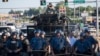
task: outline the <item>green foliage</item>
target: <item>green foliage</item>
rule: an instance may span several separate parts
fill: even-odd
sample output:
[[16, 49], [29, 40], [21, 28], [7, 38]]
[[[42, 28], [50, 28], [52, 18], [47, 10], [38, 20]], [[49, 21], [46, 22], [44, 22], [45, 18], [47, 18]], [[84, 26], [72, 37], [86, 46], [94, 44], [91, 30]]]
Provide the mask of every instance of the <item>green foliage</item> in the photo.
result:
[[[39, 8], [31, 8], [28, 10], [26, 10], [22, 13], [24, 13], [24, 16], [28, 16], [37, 15], [40, 13], [44, 13], [45, 12], [47, 7], [43, 7], [45, 8], [37, 7]], [[71, 7], [66, 6], [66, 12], [67, 16], [68, 16], [73, 18], [74, 16], [74, 8], [69, 8]], [[80, 13], [84, 12], [86, 10], [89, 14], [91, 10], [92, 12], [94, 8], [90, 6], [85, 7], [81, 6], [80, 7]], [[58, 13], [59, 10], [60, 5], [61, 6], [65, 6], [65, 2], [64, 1], [60, 1], [62, 2], [57, 3], [55, 7], [55, 9]], [[8, 14], [19, 14], [23, 12], [21, 11], [16, 11], [12, 10], [8, 12], [10, 13]], [[75, 12], [76, 16], [74, 17], [80, 16], [79, 15], [79, 8], [78, 6], [75, 10]]]
[[81, 14], [84, 10], [85, 12], [85, 7], [81, 6], [79, 7], [78, 7], [75, 9], [79, 12], [80, 9]]
[[31, 8], [29, 10], [25, 10], [24, 13], [25, 16], [30, 16], [39, 14], [39, 9]]
[[87, 6], [86, 9], [86, 11], [90, 13], [90, 11], [93, 11], [93, 7], [89, 6]]
[[21, 14], [23, 12], [21, 11], [16, 11], [12, 10], [8, 12], [10, 13], [8, 14]]

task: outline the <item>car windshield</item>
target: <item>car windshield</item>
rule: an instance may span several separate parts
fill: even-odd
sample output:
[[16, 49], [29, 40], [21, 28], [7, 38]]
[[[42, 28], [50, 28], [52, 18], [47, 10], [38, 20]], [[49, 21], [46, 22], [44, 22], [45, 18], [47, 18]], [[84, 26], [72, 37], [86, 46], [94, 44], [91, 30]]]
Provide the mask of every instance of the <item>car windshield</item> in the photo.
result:
[[27, 29], [21, 29], [21, 32], [26, 33], [27, 33]]
[[0, 27], [0, 32], [9, 31], [10, 31], [12, 30], [8, 27], [2, 27], [1, 29]]
[[13, 26], [15, 24], [11, 23], [6, 24], [9, 26]]

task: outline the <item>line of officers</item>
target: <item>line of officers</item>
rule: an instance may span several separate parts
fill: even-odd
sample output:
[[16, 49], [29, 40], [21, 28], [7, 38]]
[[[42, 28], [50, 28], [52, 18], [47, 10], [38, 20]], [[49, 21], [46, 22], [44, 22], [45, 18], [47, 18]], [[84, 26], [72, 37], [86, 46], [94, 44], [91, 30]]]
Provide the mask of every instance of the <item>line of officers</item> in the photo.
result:
[[[46, 40], [45, 37], [46, 39], [45, 34], [47, 34], [43, 31], [39, 30], [35, 30], [33, 34], [34, 34], [33, 39], [32, 37], [29, 41], [26, 37], [24, 37], [23, 33], [18, 34], [15, 32], [11, 33], [11, 34], [10, 36], [8, 32], [4, 32], [1, 37], [0, 42], [0, 55], [3, 56], [48, 56], [48, 54], [52, 56], [57, 56], [57, 54], [66, 54], [64, 55], [66, 56], [81, 56], [90, 55], [90, 56], [95, 54], [95, 50], [97, 46], [98, 43], [97, 40], [94, 39], [93, 36], [91, 36], [89, 31], [88, 30], [84, 30], [80, 35], [80, 38], [78, 39], [72, 34], [74, 33], [70, 33], [67, 38], [64, 37], [63, 33], [64, 32], [58, 29], [54, 31], [56, 32], [55, 33], [53, 37], [51, 37], [49, 41]], [[18, 38], [19, 36], [19, 40]], [[65, 56], [63, 55], [61, 55], [63, 56]], [[42, 51], [43, 50], [45, 51]]]

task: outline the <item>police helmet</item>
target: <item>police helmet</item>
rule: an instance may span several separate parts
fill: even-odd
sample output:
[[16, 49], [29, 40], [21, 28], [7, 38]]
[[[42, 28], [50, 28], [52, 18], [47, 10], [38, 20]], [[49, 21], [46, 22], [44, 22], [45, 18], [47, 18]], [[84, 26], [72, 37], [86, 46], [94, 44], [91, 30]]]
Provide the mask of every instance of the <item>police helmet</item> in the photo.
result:
[[16, 35], [17, 37], [17, 32], [12, 32], [11, 36], [12, 36]]
[[80, 32], [80, 37], [84, 37], [85, 35], [86, 34], [82, 32], [81, 34]]
[[5, 31], [4, 33], [3, 31], [2, 36], [2, 37], [5, 36], [7, 36]]
[[24, 33], [22, 32], [18, 35], [20, 36], [24, 36]]
[[63, 35], [64, 33], [62, 30], [58, 29], [56, 31], [55, 29], [55, 34], [59, 33]]
[[44, 31], [40, 31], [42, 32], [40, 33], [45, 35], [46, 33]]
[[52, 7], [53, 6], [52, 3], [49, 3], [49, 7]]
[[37, 29], [39, 30], [36, 30], [35, 29], [34, 34], [39, 33], [41, 33], [41, 30]]
[[88, 30], [84, 30], [84, 33], [90, 33], [90, 31]]
[[10, 32], [6, 32], [6, 34], [8, 37], [12, 35], [11, 34]]

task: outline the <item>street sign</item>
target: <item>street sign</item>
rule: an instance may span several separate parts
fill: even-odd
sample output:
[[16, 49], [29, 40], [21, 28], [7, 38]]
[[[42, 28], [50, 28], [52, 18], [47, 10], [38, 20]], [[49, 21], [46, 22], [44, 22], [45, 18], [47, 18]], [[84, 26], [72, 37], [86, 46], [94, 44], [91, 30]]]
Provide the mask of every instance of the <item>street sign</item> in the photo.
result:
[[78, 3], [85, 3], [85, 0], [75, 0], [72, 2], [77, 4]]
[[46, 0], [40, 0], [40, 4], [41, 6], [46, 5]]
[[65, 5], [68, 5], [68, 0], [65, 0]]

